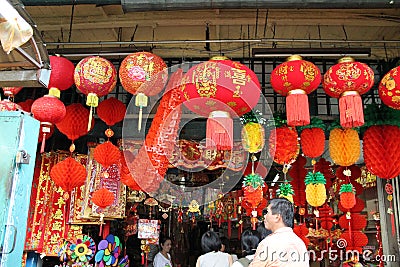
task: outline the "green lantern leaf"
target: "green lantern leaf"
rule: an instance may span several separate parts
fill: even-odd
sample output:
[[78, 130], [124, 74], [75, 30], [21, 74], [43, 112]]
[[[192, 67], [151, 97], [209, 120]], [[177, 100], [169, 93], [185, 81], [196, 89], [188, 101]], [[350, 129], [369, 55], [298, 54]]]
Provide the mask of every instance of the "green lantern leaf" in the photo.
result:
[[345, 193], [347, 192], [354, 193], [354, 189], [352, 184], [350, 183], [348, 184], [342, 184], [340, 188], [339, 194]]
[[364, 117], [365, 123], [363, 126], [364, 128], [367, 127], [375, 125], [390, 125], [399, 126], [400, 128], [400, 110], [396, 110], [389, 107], [385, 105], [369, 104], [371, 105], [367, 105], [364, 111]]
[[287, 183], [282, 183], [279, 187], [278, 192], [279, 190], [278, 195], [287, 196], [294, 195], [294, 191], [291, 184]]
[[310, 172], [306, 175], [305, 179], [305, 183], [306, 185], [313, 184], [326, 184], [326, 180], [324, 176], [321, 172], [317, 172], [313, 173], [314, 172]]
[[280, 112], [278, 114], [278, 112], [274, 114], [273, 118], [268, 119], [266, 122], [266, 127], [273, 127], [278, 128], [283, 126], [286, 125], [287, 122], [285, 118], [286, 116], [286, 115]]
[[303, 126], [301, 126], [297, 127], [299, 131], [300, 132], [305, 129], [310, 128], [322, 128], [320, 129], [325, 130], [326, 128], [326, 126], [324, 122], [320, 118], [314, 117], [312, 118], [311, 119], [310, 124]]
[[243, 125], [244, 125], [251, 122], [257, 123], [261, 125], [263, 125], [266, 123], [266, 119], [262, 117], [262, 113], [258, 110], [254, 111], [253, 110], [251, 111], [246, 113], [240, 117], [240, 120]]
[[250, 174], [244, 177], [243, 185], [244, 187], [249, 186], [253, 187], [254, 188], [262, 187], [264, 186], [264, 182], [263, 178], [258, 174], [256, 173], [254, 174]]

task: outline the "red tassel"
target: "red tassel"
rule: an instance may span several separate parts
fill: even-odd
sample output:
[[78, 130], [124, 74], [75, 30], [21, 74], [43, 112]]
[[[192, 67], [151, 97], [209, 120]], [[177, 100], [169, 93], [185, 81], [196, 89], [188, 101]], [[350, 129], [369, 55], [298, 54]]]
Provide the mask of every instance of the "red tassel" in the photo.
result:
[[141, 264], [144, 265], [145, 264], [144, 253], [143, 251], [141, 254]]
[[357, 91], [348, 91], [343, 93], [339, 99], [340, 121], [341, 126], [345, 128], [350, 128], [362, 126], [364, 124], [363, 105], [361, 97]]
[[106, 221], [104, 224], [103, 231], [102, 235], [103, 239], [107, 239], [105, 238], [109, 235], [110, 229], [110, 221]]
[[310, 124], [310, 119], [309, 108], [308, 97], [305, 91], [300, 89], [290, 90], [286, 98], [286, 106], [287, 124], [290, 126], [302, 126]]
[[233, 121], [230, 117], [228, 112], [223, 111], [212, 111], [207, 121], [206, 134], [206, 147], [209, 148], [215, 148], [215, 147], [219, 150], [231, 150], [233, 146]]

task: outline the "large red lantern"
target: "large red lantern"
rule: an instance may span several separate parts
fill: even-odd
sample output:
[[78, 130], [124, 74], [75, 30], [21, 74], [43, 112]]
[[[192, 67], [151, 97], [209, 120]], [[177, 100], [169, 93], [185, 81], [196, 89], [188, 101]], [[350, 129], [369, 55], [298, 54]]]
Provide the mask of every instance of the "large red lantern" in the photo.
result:
[[46, 136], [46, 134], [50, 134], [51, 129], [52, 125], [61, 122], [64, 118], [66, 114], [66, 110], [65, 106], [62, 101], [60, 101], [57, 97], [50, 95], [46, 95], [34, 101], [32, 105], [31, 110], [35, 118], [41, 122], [41, 130], [43, 134], [41, 149], [41, 153], [45, 152], [44, 151]]
[[[104, 100], [99, 104], [97, 109], [97, 113], [100, 119], [103, 121], [110, 127], [119, 122], [123, 120], [126, 112], [126, 106], [121, 101], [116, 98], [112, 97], [109, 98], [105, 100]], [[109, 127], [106, 131], [106, 135], [107, 137], [111, 137], [115, 134], [114, 133]]]
[[75, 84], [78, 90], [87, 96], [86, 104], [91, 107], [90, 109], [89, 122], [87, 126], [87, 129], [89, 132], [92, 118], [93, 108], [98, 106], [98, 98], [106, 95], [113, 90], [116, 84], [116, 70], [113, 64], [108, 60], [98, 56], [91, 56], [83, 59], [79, 62], [75, 68], [74, 77]]
[[327, 94], [332, 97], [339, 98], [340, 122], [341, 126], [345, 128], [349, 128], [362, 126], [364, 124], [363, 103], [360, 95], [366, 93], [374, 85], [374, 72], [368, 65], [359, 62], [355, 62], [353, 58], [349, 57], [341, 58], [338, 63], [330, 68], [324, 75], [323, 87], [326, 93]]
[[98, 145], [94, 150], [93, 155], [95, 160], [102, 165], [106, 169], [113, 164], [117, 163], [120, 159], [121, 155], [119, 148], [112, 144], [110, 141], [107, 141], [102, 144]]
[[167, 67], [162, 58], [154, 54], [147, 52], [138, 52], [129, 55], [122, 61], [119, 70], [119, 75], [123, 88], [127, 91], [136, 96], [135, 101], [135, 105], [139, 107], [140, 111], [139, 113], [138, 128], [139, 132], [141, 130], [142, 112], [143, 107], [147, 107], [148, 101], [148, 96], [153, 96], [159, 93], [164, 87], [168, 76]]
[[57, 88], [57, 89], [62, 91], [67, 89], [71, 87], [74, 83], [74, 72], [75, 68], [72, 62], [64, 57], [58, 56], [50, 56], [50, 61], [51, 71], [50, 78], [48, 86], [49, 89], [53, 88]]
[[86, 179], [86, 170], [84, 166], [71, 157], [69, 157], [64, 160], [60, 162], [53, 166], [50, 172], [50, 176], [56, 185], [60, 186], [64, 191], [69, 192], [76, 187], [83, 185]]
[[271, 132], [269, 140], [269, 154], [273, 157], [273, 161], [281, 165], [290, 164], [295, 161], [299, 153], [299, 148], [298, 135], [296, 129], [291, 127], [284, 126], [275, 129]]
[[206, 147], [215, 147], [220, 150], [228, 150], [232, 148], [233, 144], [233, 126], [232, 117], [240, 116], [250, 111], [258, 102], [260, 95], [260, 85], [256, 74], [246, 66], [240, 63], [229, 60], [223, 57], [217, 57], [205, 62], [201, 63], [191, 68], [184, 76], [182, 80], [181, 95], [185, 105], [192, 111], [200, 115], [208, 117], [206, 135]]
[[2, 87], [4, 95], [10, 98], [12, 98], [24, 87]]
[[306, 125], [310, 123], [308, 96], [306, 95], [316, 90], [321, 82], [321, 74], [319, 69], [312, 63], [301, 59], [301, 56], [295, 55], [290, 57], [289, 57], [287, 61], [281, 64], [274, 69], [271, 74], [271, 85], [274, 91], [286, 97], [286, 106], [287, 124], [290, 126], [299, 126]]
[[382, 100], [383, 103], [392, 108], [396, 109], [400, 109], [400, 66], [396, 67], [391, 70], [384, 76], [379, 85], [379, 95]]

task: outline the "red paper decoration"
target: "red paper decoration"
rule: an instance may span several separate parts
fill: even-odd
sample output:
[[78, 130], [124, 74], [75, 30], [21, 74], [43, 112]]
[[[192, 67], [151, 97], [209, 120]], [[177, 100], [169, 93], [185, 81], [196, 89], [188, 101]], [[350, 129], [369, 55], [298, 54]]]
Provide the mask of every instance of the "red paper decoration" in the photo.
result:
[[319, 215], [321, 227], [327, 230], [331, 230], [333, 226], [333, 216], [332, 218], [333, 214], [334, 216], [332, 208], [330, 208], [330, 206], [326, 204], [325, 204], [320, 208], [319, 209]]
[[33, 99], [28, 99], [22, 102], [17, 103], [23, 111], [27, 112], [31, 112], [31, 107], [34, 101]]
[[326, 93], [327, 94], [332, 97], [339, 98], [340, 120], [341, 127], [347, 128], [358, 127], [364, 125], [363, 104], [360, 95], [366, 93], [374, 84], [374, 71], [364, 63], [356, 62], [350, 57], [345, 57], [339, 60], [339, 63], [331, 67], [324, 75], [323, 87]]
[[62, 91], [67, 89], [71, 87], [74, 83], [74, 72], [75, 68], [72, 62], [69, 60], [63, 57], [59, 56], [50, 56], [50, 61], [51, 71], [50, 78], [48, 86], [49, 89], [53, 87], [54, 87]]
[[274, 91], [286, 97], [286, 104], [287, 124], [290, 126], [301, 126], [310, 124], [310, 120], [308, 98], [307, 94], [311, 93], [318, 87], [321, 82], [321, 74], [319, 69], [312, 63], [301, 59], [301, 56], [295, 55], [290, 57], [289, 57], [287, 61], [281, 64], [274, 69], [271, 74], [271, 84]]
[[379, 85], [379, 95], [382, 100], [383, 103], [392, 108], [396, 109], [400, 109], [400, 66], [394, 68], [387, 73], [382, 79]]
[[339, 210], [345, 213], [349, 211], [352, 213], [355, 213], [360, 212], [364, 209], [365, 205], [364, 201], [361, 199], [357, 197], [356, 198], [356, 202], [355, 206], [350, 209], [344, 208], [339, 201], [338, 206]]
[[23, 87], [3, 87], [3, 92], [6, 97], [11, 97], [11, 98], [15, 96]]
[[194, 66], [185, 74], [182, 80], [181, 95], [185, 105], [192, 111], [200, 115], [208, 117], [206, 136], [206, 147], [217, 147], [218, 150], [230, 150], [233, 145], [233, 123], [231, 118], [235, 116], [240, 116], [250, 111], [257, 103], [260, 96], [260, 85], [256, 74], [243, 64], [222, 58], [218, 57]]
[[13, 102], [8, 99], [3, 99], [5, 100], [0, 100], [0, 111], [17, 111], [15, 110], [20, 109], [19, 105]]
[[341, 228], [345, 229], [349, 229], [349, 222], [352, 230], [360, 230], [364, 229], [367, 225], [367, 221], [364, 215], [362, 215], [358, 213], [351, 213], [351, 215], [350, 219], [347, 219], [346, 215], [341, 216], [339, 219], [339, 224]]
[[400, 129], [398, 126], [382, 125], [380, 126], [371, 126], [365, 131], [363, 141], [363, 149], [365, 165], [371, 173], [381, 178], [388, 179], [394, 178], [400, 174]]
[[95, 191], [92, 196], [92, 202], [96, 205], [103, 209], [107, 207], [108, 206], [112, 205], [115, 199], [114, 193], [109, 190], [105, 188], [102, 188]]
[[362, 247], [366, 246], [368, 243], [368, 238], [365, 234], [360, 231], [354, 231], [348, 232], [350, 231], [346, 231], [340, 235], [340, 238], [346, 240], [347, 245], [346, 247], [346, 251], [349, 251], [358, 250], [361, 254], [363, 250]]
[[325, 145], [325, 134], [323, 129], [319, 128], [305, 128], [307, 129], [303, 129], [300, 135], [300, 142], [302, 150], [305, 156], [309, 157], [310, 158], [316, 158], [322, 155], [324, 151]]
[[[355, 189], [355, 193], [356, 195], [360, 195], [364, 190], [363, 186], [358, 182], [356, 180], [360, 178], [362, 173], [361, 168], [355, 165], [352, 165], [347, 167], [341, 166], [339, 166], [336, 171], [336, 177], [338, 178], [337, 191], [339, 191], [340, 187], [343, 183], [351, 183]], [[345, 171], [346, 170], [350, 170], [351, 174], [349, 177], [345, 176], [343, 171]]]
[[97, 113], [100, 119], [104, 121], [108, 126], [111, 126], [123, 120], [126, 112], [126, 108], [125, 104], [121, 102], [121, 101], [113, 97], [111, 97], [104, 100], [99, 104], [97, 109]]
[[304, 181], [307, 171], [304, 167], [307, 162], [306, 158], [300, 155], [299, 156], [293, 164], [292, 163], [292, 168], [289, 169], [289, 174], [292, 179], [290, 183], [292, 186], [295, 193], [293, 196], [294, 205], [302, 207], [305, 207], [306, 203], [306, 199], [305, 190], [306, 187]]
[[309, 231], [309, 229], [303, 224], [299, 224], [301, 225], [295, 225], [293, 229], [293, 231], [305, 244], [307, 248], [310, 242], [310, 241], [306, 236], [308, 235]]
[[64, 160], [54, 165], [50, 172], [50, 176], [56, 185], [60, 186], [64, 191], [69, 192], [76, 187], [80, 186], [84, 184], [86, 179], [86, 170], [84, 166], [76, 161], [73, 157], [69, 157]]
[[285, 127], [280, 127], [272, 130], [269, 138], [269, 152], [275, 162], [282, 165], [292, 163], [297, 157], [299, 153], [299, 147], [298, 136], [297, 132], [295, 128], [289, 127], [283, 126]]
[[109, 141], [107, 141], [95, 147], [93, 154], [95, 160], [99, 163], [105, 168], [107, 168], [113, 164], [117, 163], [120, 159], [121, 156], [119, 148], [114, 145]]

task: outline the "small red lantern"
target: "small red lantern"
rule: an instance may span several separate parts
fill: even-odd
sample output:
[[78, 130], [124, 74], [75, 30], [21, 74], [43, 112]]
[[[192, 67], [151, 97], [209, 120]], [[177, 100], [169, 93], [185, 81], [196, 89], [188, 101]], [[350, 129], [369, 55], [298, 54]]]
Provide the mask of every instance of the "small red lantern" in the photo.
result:
[[379, 85], [379, 95], [382, 100], [383, 103], [392, 108], [396, 109], [400, 109], [400, 66], [396, 67], [391, 70], [384, 76]]
[[[351, 216], [349, 220], [346, 216], [346, 215], [341, 216], [339, 219], [339, 224], [341, 228], [345, 229], [349, 229], [349, 227], [353, 230], [363, 230], [367, 225], [367, 221], [364, 215], [362, 215], [359, 213], [351, 213]], [[349, 225], [350, 223], [350, 227]]]
[[40, 121], [43, 134], [41, 149], [41, 153], [43, 153], [45, 146], [46, 134], [50, 134], [50, 129], [52, 125], [58, 123], [63, 120], [66, 114], [66, 110], [65, 106], [62, 101], [60, 101], [57, 97], [50, 95], [46, 95], [34, 101], [31, 108], [31, 111], [36, 119]]
[[64, 160], [60, 162], [53, 166], [50, 172], [50, 176], [56, 185], [60, 186], [64, 191], [69, 192], [76, 187], [78, 187], [84, 184], [86, 179], [86, 170], [84, 166], [76, 161], [73, 157], [69, 157]]
[[3, 87], [3, 92], [6, 97], [12, 98], [24, 87]]
[[108, 206], [112, 205], [115, 199], [114, 193], [109, 190], [105, 188], [101, 188], [94, 192], [92, 196], [92, 202], [96, 205], [103, 209], [107, 207]]
[[[109, 99], [104, 100], [99, 104], [97, 109], [97, 113], [100, 119], [106, 123], [109, 127], [123, 120], [126, 112], [126, 107], [121, 101], [116, 98], [112, 97], [108, 98]], [[107, 137], [111, 137], [115, 134], [114, 133], [110, 128], [106, 130], [106, 135]]]
[[200, 115], [208, 117], [206, 135], [206, 147], [215, 147], [219, 150], [230, 150], [233, 145], [233, 122], [231, 117], [240, 116], [250, 111], [258, 102], [260, 95], [260, 85], [256, 74], [246, 66], [240, 63], [229, 60], [224, 57], [215, 57], [210, 60], [194, 66], [185, 74], [182, 80], [181, 92], [181, 96], [184, 103], [190, 110]]
[[298, 55], [293, 55], [287, 59], [287, 61], [281, 64], [274, 69], [271, 74], [271, 85], [274, 91], [286, 97], [286, 106], [287, 124], [290, 126], [299, 126], [306, 125], [310, 123], [309, 107], [307, 95], [317, 89], [321, 81], [321, 74], [319, 69], [312, 63], [304, 60]]
[[53, 88], [57, 88], [57, 89], [62, 91], [67, 89], [71, 87], [74, 83], [74, 72], [75, 68], [72, 62], [64, 57], [58, 56], [50, 56], [50, 61], [51, 71], [50, 78], [48, 86], [49, 89]]
[[107, 141], [102, 144], [98, 145], [94, 150], [93, 155], [95, 160], [102, 165], [106, 169], [113, 164], [117, 163], [120, 159], [121, 155], [119, 148], [114, 145], [109, 141]]
[[341, 58], [338, 63], [330, 68], [324, 75], [323, 87], [326, 93], [327, 94], [332, 97], [339, 98], [340, 122], [341, 126], [345, 128], [349, 128], [362, 126], [364, 124], [363, 105], [361, 95], [367, 92], [374, 85], [374, 72], [368, 65], [359, 62], [355, 62], [353, 58], [349, 57]]
[[302, 131], [300, 135], [300, 141], [302, 150], [305, 156], [309, 157], [310, 158], [316, 158], [322, 155], [324, 151], [325, 145], [325, 134], [323, 129], [316, 127], [312, 128], [307, 128], [303, 130]]
[[92, 118], [93, 108], [98, 106], [98, 98], [106, 95], [113, 90], [116, 84], [116, 70], [113, 64], [108, 60], [98, 56], [91, 56], [83, 59], [79, 62], [75, 68], [74, 77], [75, 84], [78, 90], [87, 96], [86, 104], [91, 107], [90, 110], [89, 121], [87, 127], [87, 131], [91, 130], [90, 129]]
[[273, 161], [277, 163], [282, 165], [289, 164], [295, 161], [299, 153], [299, 147], [298, 136], [297, 132], [295, 128], [283, 126], [275, 129], [271, 132], [269, 140], [269, 154], [273, 157]]
[[34, 101], [34, 99], [28, 99], [22, 102], [17, 103], [23, 111], [27, 112], [31, 112], [31, 107]]

